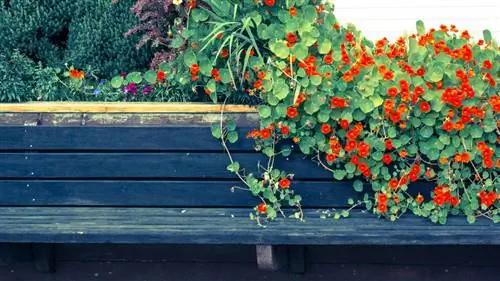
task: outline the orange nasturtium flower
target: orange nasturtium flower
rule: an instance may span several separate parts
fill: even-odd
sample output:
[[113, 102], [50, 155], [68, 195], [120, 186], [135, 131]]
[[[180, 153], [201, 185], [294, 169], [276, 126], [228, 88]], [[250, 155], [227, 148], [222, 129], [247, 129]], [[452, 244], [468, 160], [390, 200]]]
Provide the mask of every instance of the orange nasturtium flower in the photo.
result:
[[83, 79], [85, 77], [85, 73], [82, 71], [80, 70], [72, 69], [69, 71], [69, 75], [71, 78], [78, 79]]

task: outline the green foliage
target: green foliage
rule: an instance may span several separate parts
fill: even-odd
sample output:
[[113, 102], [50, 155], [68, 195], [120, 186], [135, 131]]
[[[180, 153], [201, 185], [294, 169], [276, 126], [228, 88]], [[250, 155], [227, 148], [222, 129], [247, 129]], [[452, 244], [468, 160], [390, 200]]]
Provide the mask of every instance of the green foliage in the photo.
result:
[[125, 38], [124, 34], [136, 21], [128, 11], [133, 1], [122, 1], [116, 5], [107, 0], [42, 0], [38, 1], [24, 0], [13, 0], [0, 3], [0, 49], [2, 53], [9, 54], [16, 48], [23, 54], [37, 62], [49, 67], [61, 67], [66, 63], [73, 64], [81, 68], [86, 68], [89, 64], [94, 69], [99, 70], [102, 77], [109, 77], [122, 71], [145, 68], [151, 55], [150, 51], [146, 49], [139, 53], [135, 50], [134, 43], [137, 39], [132, 37]]
[[96, 0], [89, 4], [73, 4], [81, 9], [85, 9], [80, 18], [72, 19], [68, 27], [69, 31], [67, 46], [64, 56], [64, 62], [79, 68], [85, 68], [89, 66], [98, 71], [100, 77], [105, 78], [124, 72], [145, 69], [152, 55], [149, 48], [144, 48], [139, 51], [135, 49], [134, 42], [138, 39], [135, 37], [125, 37], [124, 34], [136, 20], [129, 12], [131, 1], [121, 1], [116, 4], [110, 4], [110, 0]]
[[13, 51], [15, 52], [5, 54], [0, 52], [0, 102], [18, 102], [23, 100], [28, 97], [33, 97], [34, 80], [31, 78], [35, 71], [36, 65], [32, 60], [19, 53], [18, 51]]
[[[335, 180], [362, 179], [371, 184], [372, 188], [362, 201], [351, 200], [353, 207], [364, 205], [376, 214], [392, 221], [409, 211], [438, 223], [445, 223], [449, 215], [463, 214], [472, 222], [479, 216], [498, 221], [500, 202], [498, 127], [500, 123], [499, 70], [500, 50], [488, 31], [483, 41], [473, 42], [467, 33], [443, 26], [438, 30], [426, 31], [422, 21], [417, 22], [417, 34], [403, 38], [394, 43], [383, 40], [372, 42], [365, 39], [353, 26], [341, 27], [333, 14], [333, 7], [313, 0], [241, 1], [212, 0], [192, 11], [188, 24], [187, 50], [172, 66], [174, 80], [194, 88], [202, 88], [214, 102], [243, 93], [260, 98], [260, 128], [249, 133], [248, 137], [257, 140], [256, 148], [269, 157], [272, 164], [283, 142], [295, 142], [296, 151], [308, 155], [323, 168], [331, 172]], [[273, 165], [262, 168], [260, 175], [245, 175], [231, 168], [261, 202], [255, 209], [252, 219], [272, 219], [282, 211], [281, 206], [296, 206], [300, 210], [300, 203], [290, 199], [291, 185], [280, 182], [291, 177], [278, 171], [279, 178], [273, 178]], [[417, 196], [411, 192], [411, 183], [420, 180], [433, 181], [436, 187], [432, 193]], [[363, 182], [356, 180], [354, 186], [357, 191], [365, 191]], [[349, 209], [332, 214], [337, 218], [348, 216]], [[222, 135], [222, 142], [229, 141], [229, 136]]]

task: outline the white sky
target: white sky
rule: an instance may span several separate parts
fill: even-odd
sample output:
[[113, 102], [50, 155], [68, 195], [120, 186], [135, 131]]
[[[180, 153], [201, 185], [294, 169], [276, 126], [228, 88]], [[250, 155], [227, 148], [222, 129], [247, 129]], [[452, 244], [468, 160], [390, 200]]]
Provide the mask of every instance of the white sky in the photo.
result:
[[416, 29], [415, 22], [419, 19], [423, 20], [427, 29], [432, 27], [439, 28], [439, 24], [455, 24], [459, 30], [467, 29], [476, 40], [482, 38], [482, 30], [489, 29], [492, 33], [493, 37], [496, 41], [500, 41], [500, 0], [416, 0], [412, 1], [404, 0], [327, 0], [335, 3], [335, 14], [341, 24], [352, 23], [369, 39], [374, 40], [386, 37], [392, 41], [406, 33], [414, 33]]

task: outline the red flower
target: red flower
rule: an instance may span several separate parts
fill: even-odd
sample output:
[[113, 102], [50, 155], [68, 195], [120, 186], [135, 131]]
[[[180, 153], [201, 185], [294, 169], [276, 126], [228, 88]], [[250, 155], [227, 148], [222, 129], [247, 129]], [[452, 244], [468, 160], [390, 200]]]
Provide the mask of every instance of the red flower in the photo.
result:
[[350, 32], [345, 35], [345, 40], [348, 42], [352, 42], [354, 39], [354, 35]]
[[458, 198], [453, 196], [453, 197], [450, 198], [450, 202], [453, 206], [457, 206], [459, 203], [460, 202]]
[[444, 122], [444, 123], [442, 127], [443, 130], [449, 132], [453, 130], [453, 123], [451, 121], [448, 121]]
[[433, 199], [434, 203], [439, 206], [442, 206], [445, 202], [444, 197], [442, 196], [435, 196]]
[[263, 88], [263, 84], [262, 80], [258, 80], [254, 82], [254, 89], [259, 89]]
[[287, 112], [287, 116], [292, 119], [296, 117], [298, 114], [298, 110], [294, 107], [288, 107]]
[[275, 5], [275, 0], [265, 0], [265, 3], [266, 5], [271, 7]]
[[483, 63], [483, 67], [487, 69], [492, 69], [492, 64], [489, 60], [485, 60]]
[[364, 143], [366, 142], [361, 141], [358, 146], [358, 155], [363, 158], [365, 158], [369, 155], [369, 151], [370, 147], [369, 144]]
[[335, 161], [336, 159], [336, 155], [334, 154], [327, 154], [326, 157], [327, 162], [331, 163]]
[[410, 181], [417, 181], [418, 179], [419, 178], [417, 173], [413, 172], [412, 171], [409, 175]]
[[386, 195], [382, 193], [380, 193], [377, 198], [377, 200], [380, 204], [384, 204], [386, 203], [388, 199]]
[[287, 126], [282, 126], [281, 129], [281, 133], [284, 135], [288, 135], [289, 133], [289, 127]]
[[347, 129], [349, 126], [349, 122], [347, 120], [343, 119], [339, 122], [341, 128], [343, 129]]
[[347, 138], [351, 140], [352, 140], [356, 139], [359, 135], [360, 133], [358, 129], [356, 128], [352, 128], [354, 129], [349, 130], [346, 135]]
[[348, 105], [345, 99], [344, 98], [332, 97], [331, 101], [330, 102], [332, 107], [337, 108], [344, 108], [348, 106]]
[[478, 193], [479, 198], [480, 196], [480, 201], [481, 205], [483, 205], [488, 208], [494, 204], [496, 200], [500, 198], [494, 191], [482, 191]]
[[420, 194], [418, 194], [416, 198], [416, 202], [419, 204], [423, 203], [424, 199], [424, 197]]
[[382, 159], [385, 164], [388, 165], [392, 162], [392, 158], [390, 154], [384, 154], [383, 159]]
[[357, 167], [359, 171], [360, 171], [364, 174], [363, 175], [367, 176], [366, 173], [369, 172], [369, 168], [367, 164], [365, 163], [359, 163]]
[[426, 113], [430, 111], [430, 104], [426, 101], [422, 102], [420, 104], [420, 109], [421, 111]]
[[388, 182], [390, 183], [388, 184], [390, 188], [394, 190], [398, 188], [399, 184], [399, 181], [396, 179], [392, 179]]
[[263, 214], [265, 214], [267, 211], [267, 205], [264, 203], [262, 203], [258, 205], [257, 208], [258, 213]]
[[165, 72], [161, 71], [160, 70], [157, 74], [157, 80], [160, 81], [160, 82], [165, 80]]
[[425, 70], [423, 68], [419, 68], [416, 73], [418, 77], [419, 76], [424, 76], [425, 74]]
[[387, 150], [391, 150], [395, 148], [394, 147], [391, 139], [389, 139], [385, 141], [385, 146]]
[[331, 64], [333, 63], [333, 59], [332, 55], [326, 55], [324, 58], [324, 63], [327, 64]]
[[401, 114], [398, 112], [395, 111], [391, 113], [389, 117], [390, 117], [390, 118], [393, 123], [397, 123], [397, 122], [401, 121]]
[[297, 35], [293, 33], [288, 33], [287, 35], [287, 39], [288, 43], [292, 44], [296, 42], [297, 40]]
[[295, 7], [291, 7], [289, 10], [290, 15], [293, 16], [297, 16], [297, 11]]
[[69, 73], [69, 75], [71, 78], [78, 79], [83, 79], [85, 77], [85, 73], [82, 71], [74, 69], [71, 69]]
[[394, 87], [392, 87], [387, 90], [387, 94], [391, 97], [394, 98], [396, 97], [398, 93], [398, 89]]
[[260, 132], [260, 135], [263, 140], [264, 138], [264, 140], [269, 138], [271, 135], [271, 131], [269, 129], [265, 128], [266, 129], [262, 129]]
[[359, 157], [356, 155], [352, 156], [350, 163], [351, 162], [353, 164], [357, 165], [359, 162]]
[[321, 127], [321, 132], [326, 135], [327, 134], [331, 132], [331, 126], [328, 124], [323, 124]]
[[354, 140], [348, 140], [345, 146], [345, 151], [349, 153], [354, 150], [357, 146], [357, 142]]
[[211, 73], [212, 77], [216, 80], [214, 81], [220, 81], [221, 79], [220, 75], [219, 74], [219, 70], [215, 68], [213, 69], [212, 69]]
[[200, 70], [200, 68], [198, 64], [192, 64], [190, 68], [190, 71], [193, 76], [196, 76]]
[[391, 71], [387, 71], [384, 75], [384, 79], [387, 80], [392, 80], [394, 77], [394, 73]]
[[263, 71], [259, 71], [257, 75], [258, 79], [262, 79], [261, 80], [265, 79], [266, 75], [267, 74]]
[[279, 182], [279, 186], [284, 189], [288, 189], [290, 186], [290, 180], [285, 178], [286, 179], [281, 179]]
[[385, 213], [387, 210], [387, 205], [385, 204], [379, 204], [377, 208], [380, 213]]

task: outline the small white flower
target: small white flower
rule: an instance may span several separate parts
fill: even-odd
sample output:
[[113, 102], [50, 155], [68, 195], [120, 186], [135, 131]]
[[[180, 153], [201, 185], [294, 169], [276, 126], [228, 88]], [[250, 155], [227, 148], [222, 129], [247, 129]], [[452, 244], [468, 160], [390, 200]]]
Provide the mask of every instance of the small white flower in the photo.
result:
[[173, 4], [178, 6], [179, 5], [183, 3], [183, 0], [173, 0]]

